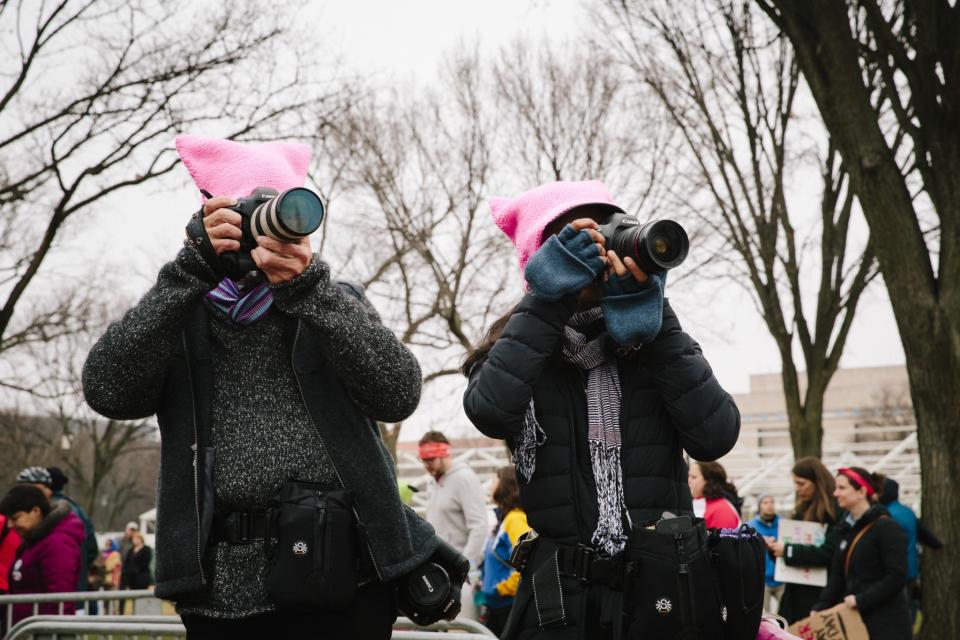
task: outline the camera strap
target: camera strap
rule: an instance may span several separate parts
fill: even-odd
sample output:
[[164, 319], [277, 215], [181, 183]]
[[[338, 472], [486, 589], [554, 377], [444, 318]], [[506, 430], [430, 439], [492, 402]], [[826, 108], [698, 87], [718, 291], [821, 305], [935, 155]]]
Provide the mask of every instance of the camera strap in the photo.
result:
[[213, 247], [203, 222], [203, 209], [201, 208], [191, 216], [186, 226], [186, 233], [188, 241], [193, 247], [197, 249], [203, 259], [206, 263], [216, 274], [221, 279], [225, 276], [220, 261], [219, 257]]

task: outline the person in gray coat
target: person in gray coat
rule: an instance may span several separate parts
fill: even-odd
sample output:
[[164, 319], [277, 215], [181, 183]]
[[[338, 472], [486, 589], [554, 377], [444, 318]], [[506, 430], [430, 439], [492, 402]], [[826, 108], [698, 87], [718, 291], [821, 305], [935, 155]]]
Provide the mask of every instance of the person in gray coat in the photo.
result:
[[[393, 463], [374, 421], [397, 422], [411, 415], [419, 401], [422, 374], [415, 358], [382, 322], [359, 288], [333, 280], [329, 265], [312, 251], [308, 235], [297, 242], [281, 242], [261, 235], [250, 254], [260, 273], [237, 282], [223, 276], [219, 258], [240, 248], [242, 217], [230, 207], [256, 187], [284, 190], [304, 184], [309, 148], [282, 143], [251, 145], [182, 135], [177, 148], [201, 191], [213, 192], [196, 215], [215, 255], [211, 257], [189, 239], [173, 261], [162, 267], [155, 285], [118, 321], [111, 325], [90, 352], [84, 367], [83, 390], [91, 408], [112, 419], [137, 419], [156, 414], [161, 434], [161, 464], [157, 498], [156, 595], [176, 602], [190, 637], [344, 637], [389, 638], [397, 612], [394, 582], [429, 560], [439, 545], [431, 527], [400, 502]], [[359, 585], [351, 604], [291, 609], [278, 605], [267, 588], [270, 511], [279, 488], [292, 480], [353, 493], [353, 515], [358, 528], [357, 557], [346, 563], [359, 567]], [[291, 552], [310, 559], [309, 544], [321, 545], [322, 537], [293, 543]]]

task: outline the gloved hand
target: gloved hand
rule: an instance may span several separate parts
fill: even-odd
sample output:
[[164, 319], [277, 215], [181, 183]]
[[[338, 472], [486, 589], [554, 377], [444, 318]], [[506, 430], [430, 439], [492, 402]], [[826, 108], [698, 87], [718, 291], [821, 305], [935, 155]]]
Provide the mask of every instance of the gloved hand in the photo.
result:
[[453, 620], [461, 610], [461, 590], [470, 568], [469, 561], [445, 542], [438, 539], [438, 547], [429, 560], [398, 580], [396, 584], [399, 610], [418, 625], [425, 626], [443, 619]]
[[568, 294], [576, 292], [591, 284], [603, 270], [604, 263], [600, 256], [600, 251], [594, 239], [585, 228], [579, 231], [569, 224], [563, 228], [559, 235], [548, 238], [527, 262], [524, 273], [525, 279], [536, 297], [555, 302]]
[[603, 296], [601, 303], [604, 319], [608, 333], [619, 346], [632, 347], [652, 342], [659, 332], [662, 324], [664, 290], [667, 272], [649, 273], [646, 282], [641, 283], [629, 272], [624, 275], [611, 274], [601, 285]]

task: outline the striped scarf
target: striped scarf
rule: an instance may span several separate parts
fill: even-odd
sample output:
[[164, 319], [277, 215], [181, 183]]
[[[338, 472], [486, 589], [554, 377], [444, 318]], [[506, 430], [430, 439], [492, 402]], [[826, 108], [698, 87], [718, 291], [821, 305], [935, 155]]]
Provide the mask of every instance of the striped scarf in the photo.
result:
[[[566, 361], [588, 371], [586, 392], [588, 408], [588, 442], [593, 473], [597, 490], [599, 518], [592, 540], [593, 544], [613, 557], [624, 549], [632, 524], [625, 505], [621, 459], [620, 410], [621, 390], [616, 360], [611, 360], [605, 333], [589, 341], [581, 330], [602, 317], [602, 308], [596, 307], [574, 315], [564, 330], [562, 354]], [[520, 474], [528, 483], [535, 468], [536, 448], [545, 442], [546, 436], [536, 419], [534, 405], [531, 399], [516, 446], [514, 460]]]
[[234, 322], [241, 325], [250, 325], [266, 315], [273, 302], [273, 294], [267, 282], [262, 282], [248, 289], [244, 290], [229, 278], [225, 277], [213, 290], [205, 295], [215, 307]]

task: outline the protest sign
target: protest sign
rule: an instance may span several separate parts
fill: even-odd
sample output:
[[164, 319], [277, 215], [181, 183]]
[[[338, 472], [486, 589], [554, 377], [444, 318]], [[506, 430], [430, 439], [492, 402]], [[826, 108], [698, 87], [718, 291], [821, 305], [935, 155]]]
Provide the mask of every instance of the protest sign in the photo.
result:
[[805, 640], [869, 640], [869, 634], [858, 611], [848, 606], [844, 602], [830, 609], [816, 612], [809, 617], [795, 623], [789, 627], [788, 631]]
[[[799, 544], [819, 546], [825, 541], [826, 525], [813, 522], [785, 519], [779, 519], [778, 541], [788, 544]], [[803, 567], [789, 566], [785, 563], [783, 558], [777, 558], [774, 577], [775, 581], [815, 586], [824, 587], [827, 582], [827, 567]]]

